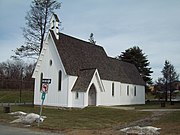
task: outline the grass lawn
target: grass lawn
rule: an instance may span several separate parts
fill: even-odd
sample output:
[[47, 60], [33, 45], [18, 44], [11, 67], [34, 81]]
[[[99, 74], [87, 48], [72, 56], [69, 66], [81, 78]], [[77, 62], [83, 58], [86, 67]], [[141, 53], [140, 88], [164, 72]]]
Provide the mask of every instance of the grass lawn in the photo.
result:
[[161, 130], [161, 134], [164, 135], [179, 135], [180, 133], [180, 111], [176, 111], [178, 112], [173, 112], [169, 113], [166, 115], [163, 116], [163, 118], [162, 116], [160, 120], [154, 123], [154, 126], [162, 128]]
[[[112, 132], [108, 134], [114, 134], [114, 130], [113, 127], [115, 127], [128, 124], [136, 120], [141, 119], [148, 117], [153, 113], [149, 112], [142, 112], [136, 110], [143, 109], [166, 109], [170, 108], [175, 109], [180, 109], [180, 103], [175, 103], [174, 105], [170, 105], [170, 103], [166, 103], [166, 107], [161, 107], [161, 103], [151, 103], [151, 102], [144, 105], [137, 105], [125, 106], [128, 107], [133, 107], [136, 109], [127, 111], [118, 109], [111, 108], [95, 107], [89, 107], [82, 109], [74, 109], [64, 110], [48, 108], [43, 108], [43, 115], [47, 116], [47, 119], [40, 125], [40, 129], [56, 130], [61, 131], [69, 131], [69, 130], [73, 131], [78, 130], [82, 131], [91, 130], [100, 130], [104, 132], [111, 130]], [[161, 134], [165, 135], [174, 134], [180, 134], [180, 111], [176, 112], [172, 112], [162, 116], [159, 120], [155, 121], [152, 126], [158, 127], [162, 128]], [[0, 102], [19, 102], [19, 91], [6, 91], [0, 90]], [[35, 112], [39, 114], [39, 107], [27, 106], [11, 106], [11, 111], [23, 111], [29, 113]], [[15, 119], [15, 118], [3, 112], [3, 108], [4, 107], [0, 106], [0, 122], [4, 122], [7, 123]], [[33, 102], [33, 91], [22, 91], [22, 102]], [[32, 125], [33, 128], [38, 129], [36, 123]], [[81, 134], [87, 134], [86, 132]], [[95, 133], [90, 132], [94, 135]], [[101, 133], [96, 133], [99, 134]]]
[[[150, 114], [146, 112], [130, 111], [125, 111], [117, 109], [104, 108], [100, 107], [86, 107], [88, 108], [81, 109], [61, 110], [55, 109], [43, 108], [43, 115], [47, 116], [47, 118], [40, 126], [41, 128], [46, 129], [56, 129], [60, 130], [67, 129], [97, 129], [110, 128], [115, 125], [119, 124], [123, 124], [142, 118], [143, 118]], [[14, 111], [19, 111], [19, 110], [27, 112], [32, 112], [39, 113], [39, 107], [34, 107], [28, 106], [30, 107], [20, 106], [12, 106], [11, 110]], [[1, 121], [3, 121], [7, 120], [7, 122], [8, 122], [15, 118], [3, 113], [2, 112], [1, 110], [0, 117]], [[36, 127], [37, 125], [38, 124], [34, 125]]]
[[[41, 114], [47, 116], [47, 118], [44, 122], [40, 124], [40, 129], [49, 130], [53, 130], [65, 132], [74, 131], [78, 130], [78, 133], [83, 132], [88, 130], [92, 132], [98, 131], [96, 130], [105, 132], [112, 131], [108, 134], [115, 134], [113, 133], [117, 131], [112, 127], [118, 127], [122, 125], [127, 125], [132, 122], [136, 120], [141, 119], [148, 117], [153, 113], [149, 112], [142, 112], [137, 110], [139, 109], [133, 110], [128, 110], [128, 111], [117, 109], [112, 108], [94, 107], [86, 107], [88, 108], [80, 109], [72, 109], [64, 110], [48, 108], [43, 108], [43, 113]], [[171, 112], [164, 115], [158, 120], [153, 123], [152, 126], [158, 127], [162, 128], [161, 133], [161, 134], [166, 135], [172, 134], [171, 135], [180, 133], [180, 111], [176, 111], [178, 112]], [[23, 111], [29, 113], [33, 112], [35, 113], [39, 113], [39, 107], [27, 106], [11, 106], [11, 111]], [[15, 119], [15, 118], [7, 114], [3, 113], [2, 109], [4, 108], [0, 107], [0, 122], [9, 122]], [[141, 108], [140, 109], [150, 108], [150, 106], [154, 106], [156, 109], [158, 105], [143, 105], [139, 107]], [[179, 107], [180, 103], [173, 105], [174, 108]], [[38, 129], [36, 123], [32, 125], [33, 128]], [[95, 134], [99, 134], [99, 131], [98, 133]], [[138, 108], [138, 106], [135, 107]], [[169, 106], [166, 107], [169, 108]], [[86, 134], [86, 132], [85, 133], [82, 134]], [[118, 134], [120, 133], [119, 131]]]
[[[0, 90], [0, 102], [6, 103], [10, 103], [19, 102], [20, 100], [20, 91], [18, 90]], [[33, 102], [33, 98], [34, 94], [32, 90], [22, 90], [21, 97], [21, 101], [24, 102]]]

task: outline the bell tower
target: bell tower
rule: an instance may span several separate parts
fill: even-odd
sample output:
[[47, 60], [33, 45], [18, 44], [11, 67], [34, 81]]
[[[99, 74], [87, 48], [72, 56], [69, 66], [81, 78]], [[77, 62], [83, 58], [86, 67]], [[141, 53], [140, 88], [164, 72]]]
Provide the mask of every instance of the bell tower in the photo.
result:
[[56, 39], [59, 39], [59, 26], [60, 22], [58, 16], [57, 15], [53, 13], [51, 18], [50, 21], [50, 29], [53, 30], [54, 33], [56, 37]]

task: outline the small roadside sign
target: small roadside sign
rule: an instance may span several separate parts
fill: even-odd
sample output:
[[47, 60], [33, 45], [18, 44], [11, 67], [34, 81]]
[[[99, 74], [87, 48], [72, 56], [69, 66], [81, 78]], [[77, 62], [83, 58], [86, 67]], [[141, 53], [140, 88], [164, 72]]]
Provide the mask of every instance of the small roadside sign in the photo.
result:
[[42, 92], [41, 99], [42, 101], [40, 109], [40, 113], [38, 123], [38, 128], [40, 124], [40, 120], [42, 113], [42, 109], [45, 98], [46, 94], [45, 92]]
[[44, 83], [42, 85], [41, 92], [48, 93], [48, 84]]
[[42, 101], [40, 109], [40, 114], [38, 122], [38, 128], [40, 124], [40, 119], [41, 117], [43, 104], [47, 93], [48, 93], [48, 86], [51, 82], [51, 79], [42, 79], [41, 86], [42, 86], [41, 89], [41, 94], [42, 92], [41, 99]]
[[41, 96], [41, 99], [44, 100], [45, 100], [46, 93], [44, 91]]
[[42, 83], [50, 84], [51, 83], [51, 79], [42, 79]]

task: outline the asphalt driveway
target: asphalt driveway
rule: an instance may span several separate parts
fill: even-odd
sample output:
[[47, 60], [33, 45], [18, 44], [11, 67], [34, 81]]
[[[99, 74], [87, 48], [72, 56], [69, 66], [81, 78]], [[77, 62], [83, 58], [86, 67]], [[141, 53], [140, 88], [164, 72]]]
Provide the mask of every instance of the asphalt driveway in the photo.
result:
[[0, 135], [61, 135], [59, 134], [47, 132], [39, 132], [31, 130], [27, 128], [21, 128], [13, 127], [5, 125], [1, 125], [0, 123]]

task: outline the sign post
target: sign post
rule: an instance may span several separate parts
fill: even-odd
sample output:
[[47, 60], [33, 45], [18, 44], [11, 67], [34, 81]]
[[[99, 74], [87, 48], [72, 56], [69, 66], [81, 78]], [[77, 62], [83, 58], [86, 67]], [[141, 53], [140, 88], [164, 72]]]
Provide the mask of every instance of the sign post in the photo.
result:
[[43, 92], [41, 97], [42, 101], [40, 109], [40, 114], [38, 122], [38, 127], [39, 127], [41, 115], [42, 115], [42, 109], [45, 97], [46, 93]]
[[42, 103], [41, 101], [40, 113], [38, 123], [38, 128], [40, 124], [40, 120], [42, 113], [42, 109], [43, 105], [46, 95], [48, 92], [48, 86], [51, 82], [51, 79], [44, 79], [43, 78], [42, 82], [41, 86], [42, 84], [41, 93], [42, 93], [41, 97]]

